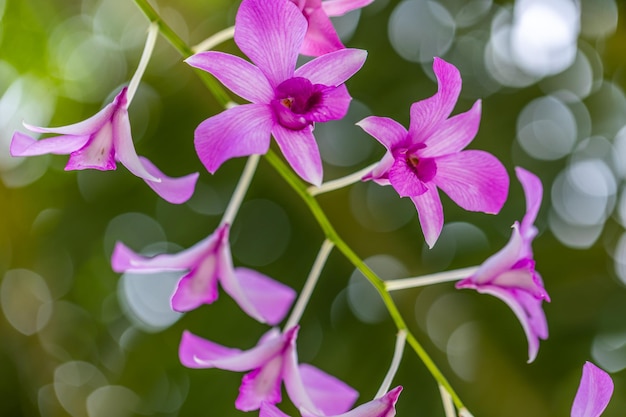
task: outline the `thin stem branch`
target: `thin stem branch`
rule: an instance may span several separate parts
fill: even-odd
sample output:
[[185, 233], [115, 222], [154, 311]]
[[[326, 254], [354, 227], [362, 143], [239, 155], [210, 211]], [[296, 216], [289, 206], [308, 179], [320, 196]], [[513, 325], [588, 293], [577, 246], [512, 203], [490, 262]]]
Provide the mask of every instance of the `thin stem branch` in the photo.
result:
[[449, 392], [457, 408], [464, 408], [463, 402], [442, 373], [421, 345], [409, 330], [404, 320], [390, 294], [385, 287], [385, 283], [339, 236], [314, 197], [308, 193], [306, 184], [292, 172], [289, 167], [270, 149], [264, 157], [304, 201], [324, 232], [328, 240], [332, 241], [344, 255], [369, 281], [375, 288], [379, 294], [398, 330], [405, 330], [407, 334], [407, 341], [427, 368], [435, 380]]
[[127, 99], [126, 107], [127, 109], [130, 105], [138, 87], [142, 77], [148, 64], [155, 46], [156, 40], [158, 33], [158, 27], [155, 23], [151, 23], [149, 27], [148, 34], [144, 48], [137, 69], [134, 74], [129, 83], [126, 95]]
[[467, 408], [462, 408], [460, 409], [459, 410], [459, 417], [473, 417], [473, 415], [469, 412]]
[[314, 186], [310, 186], [307, 190], [313, 196], [332, 191], [348, 186], [360, 181], [367, 174], [378, 164], [376, 163], [373, 164], [347, 176], [337, 179], [329, 181], [324, 183], [318, 187]]
[[316, 285], [321, 272], [334, 245], [330, 240], [326, 239], [323, 243], [313, 265], [298, 299], [284, 328], [285, 330], [289, 329], [298, 324], [305, 308]]
[[216, 46], [234, 37], [235, 27], [231, 26], [216, 33], [202, 42], [191, 48], [196, 53], [207, 51], [212, 49]]
[[452, 399], [447, 391], [443, 386], [439, 385], [440, 394], [442, 399], [443, 406], [445, 414], [446, 417], [456, 417], [455, 412], [455, 408]]
[[391, 365], [377, 393], [374, 398], [375, 399], [381, 398], [383, 396], [388, 392], [392, 381], [396, 374], [402, 357], [405, 345], [406, 339], [407, 334], [405, 329], [400, 329], [397, 334], [395, 347]]
[[[158, 25], [161, 35], [168, 40], [173, 47], [180, 53], [183, 58], [187, 58], [195, 53], [163, 20], [160, 16], [149, 3], [148, 0], [134, 0], [137, 5], [150, 21]], [[208, 73], [198, 69], [194, 69], [196, 73], [211, 92], [220, 105], [224, 107], [227, 103], [231, 101], [228, 95], [219, 83]]]
[[220, 224], [226, 224], [224, 223], [232, 224], [233, 221], [239, 209], [243, 199], [248, 189], [259, 162], [260, 156], [253, 154], [248, 159], [238, 183], [223, 216]]
[[387, 291], [392, 291], [430, 285], [446, 282], [457, 281], [472, 275], [478, 270], [477, 266], [465, 268], [437, 273], [415, 277], [392, 280], [385, 281], [385, 286]]

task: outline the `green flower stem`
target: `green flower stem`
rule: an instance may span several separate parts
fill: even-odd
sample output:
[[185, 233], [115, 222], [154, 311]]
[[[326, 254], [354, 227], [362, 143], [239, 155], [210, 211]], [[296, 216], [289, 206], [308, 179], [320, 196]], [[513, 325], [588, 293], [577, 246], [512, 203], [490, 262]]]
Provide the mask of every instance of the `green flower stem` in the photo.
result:
[[[138, 6], [150, 21], [158, 25], [161, 35], [168, 40], [173, 47], [185, 58], [194, 54], [192, 48], [185, 43], [163, 20], [160, 16], [147, 0], [135, 0], [136, 5]], [[216, 79], [206, 72], [195, 68], [196, 73], [210, 91], [221, 106], [225, 107], [231, 100], [228, 95]]]
[[447, 390], [458, 409], [466, 408], [459, 397], [430, 357], [408, 328], [389, 292], [386, 289], [384, 281], [368, 266], [364, 262], [340, 237], [335, 230], [317, 201], [307, 190], [307, 185], [293, 173], [291, 169], [270, 149], [265, 157], [268, 161], [303, 200], [310, 210], [324, 232], [327, 239], [333, 243], [344, 255], [370, 282], [377, 290], [399, 331], [406, 331], [407, 341], [422, 361], [437, 382]]

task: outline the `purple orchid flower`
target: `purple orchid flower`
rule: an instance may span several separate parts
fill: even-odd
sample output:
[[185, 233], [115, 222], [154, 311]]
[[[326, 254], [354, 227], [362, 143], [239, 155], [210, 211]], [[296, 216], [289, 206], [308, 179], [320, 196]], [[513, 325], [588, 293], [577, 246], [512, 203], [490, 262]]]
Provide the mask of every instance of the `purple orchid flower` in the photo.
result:
[[246, 313], [260, 322], [275, 325], [282, 320], [292, 304], [296, 294], [294, 290], [256, 271], [245, 268], [233, 268], [232, 259], [228, 242], [229, 228], [228, 224], [224, 224], [211, 235], [190, 248], [175, 255], [163, 254], [148, 258], [137, 254], [120, 242], [116, 244], [112, 257], [112, 267], [115, 272], [146, 273], [153, 273], [165, 271], [188, 271], [179, 281], [171, 300], [171, 305], [174, 310], [182, 312], [193, 310], [203, 304], [212, 304], [218, 297], [218, 282]]
[[364, 7], [370, 4], [373, 0], [290, 0], [292, 3], [296, 4], [308, 22], [308, 28], [300, 52], [302, 55], [319, 56], [345, 48], [337, 34], [329, 17], [343, 15], [353, 10]]
[[281, 381], [285, 383], [286, 390], [292, 402], [298, 407], [304, 408], [320, 415], [336, 415], [344, 412], [352, 406], [358, 395], [356, 391], [341, 381], [310, 365], [298, 363], [295, 343], [299, 326], [295, 326], [283, 333], [274, 328], [261, 337], [256, 347], [246, 351], [224, 347], [196, 336], [186, 330], [183, 334], [179, 349], [179, 357], [182, 364], [190, 368], [216, 368], [240, 372], [252, 371], [244, 375], [235, 405], [238, 410], [249, 411], [259, 409], [263, 403], [275, 404], [281, 401]]
[[20, 132], [15, 132], [10, 147], [11, 156], [31, 156], [47, 154], [70, 154], [65, 170], [80, 170], [85, 169], [112, 170], [116, 169], [116, 161], [121, 162], [130, 172], [144, 180], [157, 194], [170, 203], [179, 204], [186, 202], [193, 194], [199, 173], [194, 173], [183, 177], [175, 178], [167, 177], [147, 159], [137, 155], [133, 143], [128, 113], [127, 88], [123, 88], [113, 101], [92, 117], [78, 123], [65, 126], [49, 128], [33, 126], [25, 123], [26, 128], [35, 133], [53, 133], [59, 136], [38, 140]]
[[583, 368], [583, 372], [578, 390], [573, 403], [571, 411], [571, 417], [599, 417], [608, 405], [613, 392], [614, 387], [612, 379], [607, 373], [590, 362], [586, 362]]
[[[345, 413], [331, 416], [332, 417], [392, 417], [396, 416], [395, 405], [403, 387], [399, 386], [390, 391], [382, 397], [361, 405]], [[284, 413], [272, 404], [264, 403], [261, 405], [259, 417], [290, 417]], [[321, 415], [310, 412], [304, 409], [300, 410], [302, 417], [321, 417]]]
[[413, 103], [410, 112], [410, 126], [408, 131], [394, 119], [373, 116], [365, 118], [357, 124], [384, 145], [388, 150], [380, 162], [363, 180], [373, 180], [382, 185], [391, 185], [401, 197], [409, 197], [415, 205], [426, 241], [431, 248], [440, 235], [443, 225], [443, 209], [437, 188], [442, 189], [453, 201], [466, 210], [497, 214], [507, 199], [509, 180], [505, 167], [491, 154], [478, 150], [463, 150], [475, 137], [480, 122], [481, 104], [478, 100], [469, 111], [449, 118], [458, 98], [461, 88], [461, 78], [457, 68], [439, 58], [435, 58], [433, 67], [439, 86], [437, 93], [428, 99]]
[[541, 203], [543, 190], [541, 180], [530, 172], [518, 167], [516, 173], [525, 193], [526, 203], [526, 211], [521, 224], [515, 222], [510, 240], [505, 247], [485, 261], [479, 268], [475, 274], [457, 283], [456, 288], [471, 288], [476, 290], [480, 293], [490, 294], [499, 298], [511, 308], [520, 321], [528, 340], [529, 363], [535, 359], [539, 348], [539, 339], [547, 340], [548, 334], [547, 322], [542, 306], [543, 300], [549, 303], [550, 299], [545, 289], [540, 275], [535, 269], [535, 264], [531, 244], [538, 231], [534, 225]]
[[367, 53], [361, 50], [343, 49], [315, 59], [295, 70], [296, 61], [307, 29], [306, 19], [293, 3], [283, 0], [243, 0], [237, 14], [234, 38], [236, 43], [254, 64], [232, 55], [212, 51], [195, 54], [185, 61], [191, 65], [211, 73], [233, 92], [252, 103], [233, 107], [202, 122], [195, 131], [195, 146], [199, 157], [209, 172], [214, 173], [224, 161], [234, 157], [266, 153], [273, 135], [285, 157], [297, 174], [310, 183], [318, 185], [322, 182], [322, 166], [318, 147], [312, 132], [314, 123], [338, 119], [346, 115], [351, 98], [343, 83], [362, 67]]

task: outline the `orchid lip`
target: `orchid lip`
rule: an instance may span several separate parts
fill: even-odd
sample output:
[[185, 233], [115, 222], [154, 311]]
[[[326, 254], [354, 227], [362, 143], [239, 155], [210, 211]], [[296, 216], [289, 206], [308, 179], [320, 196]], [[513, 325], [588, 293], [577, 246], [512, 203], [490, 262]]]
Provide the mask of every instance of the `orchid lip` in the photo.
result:
[[322, 100], [322, 91], [328, 87], [311, 83], [308, 79], [300, 77], [293, 77], [282, 82], [276, 89], [276, 95], [275, 99], [271, 101], [271, 106], [279, 122], [282, 126], [292, 130], [299, 130], [313, 124], [314, 115], [317, 111], [318, 106]]

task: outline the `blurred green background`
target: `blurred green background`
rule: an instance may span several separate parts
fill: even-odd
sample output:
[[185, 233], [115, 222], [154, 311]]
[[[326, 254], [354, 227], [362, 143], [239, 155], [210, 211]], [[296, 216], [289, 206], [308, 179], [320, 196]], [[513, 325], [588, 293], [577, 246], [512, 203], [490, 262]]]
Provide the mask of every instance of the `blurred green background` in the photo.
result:
[[[588, 359], [612, 373], [617, 390], [604, 416], [622, 416], [626, 407], [626, 233], [626, 129], [624, 2], [612, 0], [494, 2], [490, 0], [377, 0], [369, 7], [334, 21], [347, 45], [370, 51], [365, 67], [347, 83], [354, 100], [346, 120], [316, 127], [327, 180], [346, 175], [380, 159], [384, 149], [353, 124], [367, 115], [389, 116], [407, 125], [410, 104], [433, 94], [432, 56], [440, 56], [460, 67], [465, 84], [456, 112], [467, 110], [478, 97], [484, 101], [481, 128], [470, 148], [486, 149], [502, 160], [512, 177], [509, 199], [499, 216], [463, 212], [444, 196], [446, 226], [434, 250], [425, 247], [413, 204], [397, 197], [393, 189], [363, 182], [318, 198], [343, 238], [386, 280], [476, 265], [507, 243], [511, 224], [525, 213], [522, 191], [512, 172], [515, 165], [537, 172], [544, 184], [544, 203], [537, 222], [540, 233], [534, 244], [536, 261], [553, 301], [545, 306], [550, 332], [534, 364], [527, 364], [527, 343], [518, 320], [502, 301], [446, 284], [394, 294], [406, 320], [476, 417], [568, 416], [584, 362]], [[222, 110], [176, 51], [161, 37], [129, 113], [138, 154], [147, 156], [169, 176], [201, 172], [194, 198], [179, 207], [160, 200], [143, 182], [122, 168], [112, 172], [64, 171], [66, 155], [13, 159], [8, 154], [9, 140], [22, 121], [45, 126], [70, 124], [91, 116], [109, 102], [135, 71], [149, 24], [132, 0], [0, 0], [0, 308], [0, 416], [238, 416], [234, 403], [242, 374], [217, 370], [189, 370], [178, 364], [177, 345], [184, 329], [230, 347], [251, 348], [267, 328], [244, 315], [228, 297], [181, 316], [168, 311], [168, 299], [178, 275], [117, 276], [108, 263], [114, 243], [120, 239], [135, 250], [174, 251], [189, 247], [215, 230], [243, 167], [244, 159], [229, 160], [213, 177], [204, 170], [193, 149], [193, 130], [202, 120]], [[363, 403], [373, 397], [391, 360], [395, 328], [372, 289], [341, 255], [333, 252], [304, 315], [298, 343], [299, 356], [358, 388]], [[230, 235], [235, 265], [253, 267], [300, 290], [324, 236], [302, 202], [263, 159]], [[153, 3], [165, 21], [191, 45], [233, 24], [238, 3], [225, 0], [160, 0]], [[395, 383], [405, 386], [397, 407], [399, 416], [443, 416], [437, 385], [408, 347]], [[239, 53], [230, 40], [217, 49]], [[283, 410], [295, 412], [287, 400]]]

